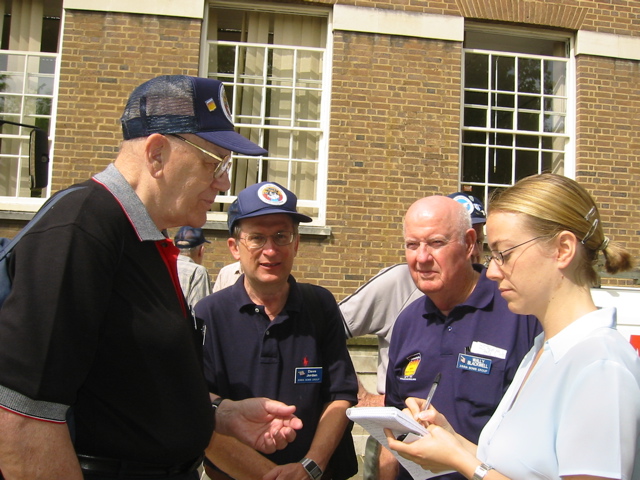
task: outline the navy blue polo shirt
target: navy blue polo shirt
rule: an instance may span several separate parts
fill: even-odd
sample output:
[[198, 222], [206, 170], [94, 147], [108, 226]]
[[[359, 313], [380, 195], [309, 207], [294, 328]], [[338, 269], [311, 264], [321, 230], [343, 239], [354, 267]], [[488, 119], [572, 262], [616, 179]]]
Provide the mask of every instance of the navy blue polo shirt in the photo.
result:
[[[467, 300], [453, 309], [447, 316], [443, 315], [428, 296], [416, 300], [401, 313], [395, 323], [389, 351], [389, 364], [387, 373], [385, 401], [387, 405], [404, 408], [404, 400], [410, 396], [425, 398], [437, 374], [441, 373], [441, 380], [432, 401], [435, 408], [445, 415], [458, 434], [477, 444], [480, 432], [491, 416], [513, 378], [522, 359], [530, 349], [541, 328], [535, 316], [513, 314], [508, 308], [506, 302], [500, 295], [497, 283], [486, 278], [486, 269], [478, 265], [473, 265], [481, 274], [475, 288]], [[463, 479], [458, 473], [437, 477], [444, 479]], [[401, 471], [399, 478], [411, 478], [407, 471]]]
[[[283, 310], [272, 322], [265, 313], [263, 306], [254, 304], [245, 291], [243, 275], [235, 284], [203, 299], [195, 307], [196, 316], [202, 319], [207, 327], [204, 346], [205, 373], [210, 391], [234, 400], [263, 396], [296, 406], [296, 414], [303, 422], [303, 428], [297, 432], [296, 439], [284, 449], [265, 456], [278, 464], [296, 462], [305, 456], [312, 442], [324, 405], [334, 400], [345, 400], [353, 404], [357, 403], [357, 378], [346, 345], [340, 312], [332, 293], [321, 287], [313, 286], [322, 309], [325, 328], [320, 335], [306, 310], [301, 293], [294, 278], [289, 276], [290, 292]], [[316, 368], [321, 369], [322, 380], [304, 381], [300, 376]]]

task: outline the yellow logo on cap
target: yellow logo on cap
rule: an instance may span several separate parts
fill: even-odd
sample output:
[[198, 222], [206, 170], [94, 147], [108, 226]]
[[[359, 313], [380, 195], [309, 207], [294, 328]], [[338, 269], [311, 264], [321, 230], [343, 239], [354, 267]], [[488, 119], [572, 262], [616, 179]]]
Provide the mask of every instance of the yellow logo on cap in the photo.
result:
[[213, 98], [211, 98], [207, 100], [206, 99], [205, 103], [207, 107], [210, 112], [213, 112], [217, 107]]

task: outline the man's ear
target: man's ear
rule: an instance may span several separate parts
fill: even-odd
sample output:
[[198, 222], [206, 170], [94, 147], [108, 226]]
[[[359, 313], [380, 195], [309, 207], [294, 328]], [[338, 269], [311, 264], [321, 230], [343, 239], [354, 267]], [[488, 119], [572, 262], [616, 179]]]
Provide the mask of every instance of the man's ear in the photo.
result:
[[162, 175], [166, 163], [169, 157], [171, 146], [168, 140], [164, 135], [158, 134], [152, 134], [146, 138], [144, 146], [145, 163], [148, 170], [152, 177], [157, 178]]
[[471, 228], [465, 232], [465, 245], [468, 259], [470, 258], [473, 252], [477, 238], [477, 234], [475, 229]]
[[571, 231], [563, 231], [558, 234], [556, 239], [557, 255], [557, 260], [559, 268], [567, 268], [572, 262], [576, 255], [578, 247], [577, 248], [578, 241], [577, 237]]
[[228, 247], [231, 253], [235, 260], [240, 260], [239, 243], [239, 241], [232, 237], [229, 237], [227, 241]]

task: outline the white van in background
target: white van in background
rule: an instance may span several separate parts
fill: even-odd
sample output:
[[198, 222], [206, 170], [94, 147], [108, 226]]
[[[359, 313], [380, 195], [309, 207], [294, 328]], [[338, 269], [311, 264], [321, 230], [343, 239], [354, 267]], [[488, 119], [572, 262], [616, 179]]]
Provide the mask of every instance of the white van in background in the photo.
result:
[[628, 287], [600, 287], [591, 289], [592, 296], [597, 307], [616, 307], [617, 311], [617, 320], [618, 330], [633, 343], [636, 349], [640, 348], [640, 288]]

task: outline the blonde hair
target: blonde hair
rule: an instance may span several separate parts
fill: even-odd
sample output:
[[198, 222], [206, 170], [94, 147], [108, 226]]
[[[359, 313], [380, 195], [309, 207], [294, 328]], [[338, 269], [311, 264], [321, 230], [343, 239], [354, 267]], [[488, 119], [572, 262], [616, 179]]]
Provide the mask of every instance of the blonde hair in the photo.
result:
[[609, 242], [609, 238], [605, 236], [599, 212], [593, 199], [586, 190], [575, 181], [564, 176], [550, 173], [545, 173], [524, 178], [511, 187], [501, 191], [494, 191], [489, 202], [489, 215], [496, 212], [506, 212], [526, 215], [526, 223], [535, 235], [552, 237], [563, 231], [571, 231], [580, 242], [576, 281], [581, 285], [597, 285], [598, 277], [595, 267], [599, 251], [603, 252], [605, 259], [605, 270], [611, 274], [631, 269], [633, 265], [630, 253], [618, 245]]

